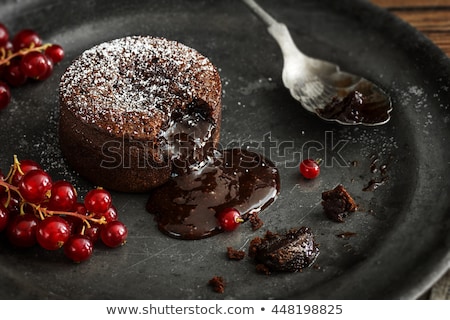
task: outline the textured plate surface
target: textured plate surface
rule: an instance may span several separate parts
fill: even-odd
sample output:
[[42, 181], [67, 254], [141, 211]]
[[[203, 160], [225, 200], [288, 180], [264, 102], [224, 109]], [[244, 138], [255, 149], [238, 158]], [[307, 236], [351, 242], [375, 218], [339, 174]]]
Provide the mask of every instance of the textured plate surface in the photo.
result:
[[[264, 299], [268, 298], [407, 299], [418, 297], [446, 271], [450, 264], [449, 171], [450, 63], [447, 57], [420, 34], [391, 15], [364, 2], [346, 0], [260, 1], [262, 5], [279, 20], [287, 24], [300, 48], [306, 53], [337, 62], [348, 71], [359, 73], [376, 82], [393, 96], [394, 109], [390, 123], [376, 128], [346, 127], [321, 121], [301, 108], [281, 83], [282, 60], [279, 49], [259, 20], [239, 1], [106, 1], [40, 0], [36, 1], [6, 1], [0, 13], [0, 19], [13, 33], [22, 28], [33, 28], [47, 41], [60, 44], [66, 49], [66, 57], [47, 81], [13, 89], [13, 100], [7, 109], [0, 113], [0, 167], [6, 172], [14, 154], [40, 162], [56, 178], [63, 178], [75, 183], [81, 196], [93, 186], [67, 167], [59, 151], [57, 133], [59, 78], [72, 59], [95, 44], [127, 35], [152, 35], [177, 40], [200, 51], [219, 68], [223, 82], [223, 117], [221, 141], [224, 147], [244, 146], [270, 157], [280, 169], [282, 186], [278, 200], [260, 215], [266, 224], [254, 233], [246, 224], [235, 232], [197, 241], [182, 241], [166, 237], [158, 231], [152, 217], [143, 210], [148, 196], [114, 193], [113, 198], [121, 218], [130, 230], [127, 245], [117, 249], [106, 249], [100, 244], [89, 261], [78, 265], [72, 264], [59, 252], [46, 252], [38, 248], [16, 251], [0, 236], [0, 298], [153, 299]], [[246, 250], [250, 240], [268, 230], [279, 231], [305, 225], [312, 229], [320, 246], [321, 253], [314, 266], [296, 274], [276, 274], [266, 276], [256, 273], [254, 264], [248, 259], [238, 262], [227, 260], [225, 253], [228, 246]], [[335, 223], [325, 217], [320, 204], [321, 192], [340, 184], [344, 185], [360, 205], [360, 211], [350, 215], [344, 223]], [[301, 158], [324, 158], [321, 177], [308, 182], [299, 176], [297, 168]], [[215, 275], [222, 276], [228, 284], [223, 295], [213, 292], [206, 282]], [[363, 191], [371, 179], [380, 179], [383, 163], [389, 180], [374, 191]], [[350, 238], [336, 237], [345, 232], [356, 233]]]

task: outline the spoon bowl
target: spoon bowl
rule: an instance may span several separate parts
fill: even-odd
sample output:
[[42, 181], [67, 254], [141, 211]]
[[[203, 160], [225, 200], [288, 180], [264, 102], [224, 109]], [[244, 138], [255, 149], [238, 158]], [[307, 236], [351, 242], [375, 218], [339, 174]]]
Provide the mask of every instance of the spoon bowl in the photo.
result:
[[286, 25], [277, 21], [253, 0], [242, 0], [261, 19], [266, 23], [269, 32], [279, 45], [283, 56], [283, 62], [282, 80], [284, 85], [290, 92], [293, 98], [300, 102], [303, 107], [326, 121], [334, 121], [344, 125], [362, 125], [373, 126], [385, 124], [389, 121], [392, 108], [391, 98], [380, 88], [375, 84], [364, 78], [341, 70], [337, 64], [307, 56], [298, 49]]

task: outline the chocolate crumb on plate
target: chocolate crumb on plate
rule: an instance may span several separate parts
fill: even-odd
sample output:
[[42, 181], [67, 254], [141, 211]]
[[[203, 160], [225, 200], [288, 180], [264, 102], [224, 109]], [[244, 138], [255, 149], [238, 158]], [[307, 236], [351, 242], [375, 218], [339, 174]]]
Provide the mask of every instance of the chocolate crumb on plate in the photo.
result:
[[328, 218], [334, 221], [339, 222], [344, 222], [344, 218], [346, 218], [349, 213], [357, 211], [358, 206], [354, 200], [350, 195], [343, 185], [340, 184], [331, 190], [325, 191], [322, 194], [322, 204], [324, 211]]
[[297, 229], [291, 229], [285, 233], [281, 234], [267, 231], [263, 238], [257, 237], [252, 240], [249, 247], [249, 256], [254, 259], [257, 264], [257, 270], [268, 274], [273, 271], [294, 272], [300, 272], [304, 268], [311, 266], [319, 254], [319, 248], [315, 242], [313, 233], [308, 227], [302, 227]]
[[215, 276], [209, 280], [208, 283], [213, 289], [215, 292], [220, 293], [224, 293], [225, 289], [225, 283], [223, 278], [219, 276]]
[[248, 221], [250, 222], [252, 230], [255, 231], [259, 229], [263, 226], [264, 222], [263, 221], [259, 216], [259, 212], [261, 211], [252, 211], [248, 216]]
[[242, 260], [245, 256], [245, 251], [241, 250], [237, 250], [231, 247], [227, 247], [227, 256], [229, 260]]

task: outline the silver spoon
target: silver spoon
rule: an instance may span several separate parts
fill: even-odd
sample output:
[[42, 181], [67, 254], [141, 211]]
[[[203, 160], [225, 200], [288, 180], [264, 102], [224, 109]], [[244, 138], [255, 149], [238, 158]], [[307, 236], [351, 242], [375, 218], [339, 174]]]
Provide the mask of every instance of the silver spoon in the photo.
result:
[[286, 25], [277, 21], [253, 0], [242, 0], [262, 20], [267, 24], [268, 31], [277, 42], [281, 49], [284, 62], [282, 74], [282, 79], [285, 87], [290, 90], [292, 97], [300, 102], [304, 108], [325, 120], [337, 122], [346, 125], [354, 125], [358, 124], [372, 126], [384, 124], [389, 121], [392, 104], [390, 97], [380, 88], [366, 79], [340, 70], [339, 66], [329, 62], [309, 57], [302, 53], [296, 46]]

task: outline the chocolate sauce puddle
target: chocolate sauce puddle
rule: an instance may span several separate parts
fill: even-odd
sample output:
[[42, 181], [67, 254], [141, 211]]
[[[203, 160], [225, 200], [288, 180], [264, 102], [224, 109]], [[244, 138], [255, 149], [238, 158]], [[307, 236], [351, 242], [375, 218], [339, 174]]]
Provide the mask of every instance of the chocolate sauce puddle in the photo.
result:
[[204, 161], [202, 167], [195, 170], [188, 170], [184, 173], [173, 177], [164, 185], [152, 191], [149, 197], [146, 207], [147, 211], [155, 215], [159, 230], [165, 234], [175, 238], [192, 240], [206, 238], [222, 232], [217, 222], [215, 214], [226, 208], [236, 208], [246, 221], [252, 212], [262, 210], [271, 204], [279, 194], [280, 188], [280, 179], [278, 170], [272, 162], [257, 153], [240, 149], [230, 149], [222, 151], [215, 150], [208, 159], [208, 161]]

